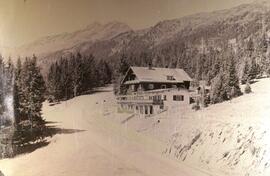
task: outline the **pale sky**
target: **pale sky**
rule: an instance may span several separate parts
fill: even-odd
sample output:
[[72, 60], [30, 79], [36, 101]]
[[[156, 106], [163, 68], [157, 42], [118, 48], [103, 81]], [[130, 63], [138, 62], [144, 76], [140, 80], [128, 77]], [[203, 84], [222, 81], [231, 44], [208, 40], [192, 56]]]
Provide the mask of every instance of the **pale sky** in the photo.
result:
[[172, 19], [195, 13], [229, 8], [237, 5], [254, 1], [255, 0], [0, 0], [0, 46], [17, 46], [34, 40], [41, 37], [65, 32], [69, 32], [84, 28], [87, 25], [97, 21], [97, 22], [106, 23], [112, 21], [119, 21], [127, 24], [134, 29], [138, 29], [151, 26], [164, 19]]

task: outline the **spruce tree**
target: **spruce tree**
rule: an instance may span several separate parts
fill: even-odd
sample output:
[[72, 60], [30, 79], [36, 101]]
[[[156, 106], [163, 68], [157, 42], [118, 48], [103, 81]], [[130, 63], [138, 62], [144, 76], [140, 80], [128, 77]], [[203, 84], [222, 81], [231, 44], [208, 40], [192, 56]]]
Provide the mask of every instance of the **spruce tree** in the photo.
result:
[[251, 81], [252, 81], [257, 77], [258, 73], [258, 65], [257, 67], [256, 59], [253, 57], [251, 61], [251, 64], [248, 76]]
[[70, 62], [71, 62], [71, 66], [72, 70], [71, 75], [71, 83], [73, 95], [73, 97], [77, 97], [75, 96], [79, 95], [82, 82], [81, 83], [82, 74], [81, 70], [82, 64], [81, 66], [82, 62], [82, 57], [80, 53], [76, 53], [78, 54], [75, 56], [73, 55]]
[[22, 65], [21, 60], [19, 57], [16, 64], [15, 73], [14, 90], [14, 111], [15, 121], [15, 125], [18, 126], [22, 119], [21, 120], [22, 114], [22, 96], [22, 82], [21, 84], [22, 78], [21, 79]]
[[242, 94], [241, 91], [239, 84], [239, 80], [236, 69], [236, 65], [235, 61], [233, 57], [231, 57], [229, 65], [228, 76], [228, 83], [229, 89], [230, 93], [229, 91], [230, 98], [236, 97], [241, 95]]
[[211, 103], [214, 104], [219, 103], [223, 101], [223, 77], [221, 73], [219, 74], [212, 80], [212, 84], [211, 84], [212, 86], [210, 94]]
[[125, 75], [130, 66], [127, 61], [127, 59], [125, 55], [121, 55], [123, 56], [120, 58], [119, 68], [119, 72], [121, 75]]
[[44, 121], [41, 116], [42, 104], [44, 102], [45, 98], [45, 83], [40, 71], [40, 69], [37, 65], [35, 56], [34, 55], [32, 59], [26, 58], [22, 68], [21, 75], [20, 80], [21, 78], [21, 84], [20, 88], [21, 92], [21, 99], [20, 101], [22, 119], [28, 119], [31, 125], [31, 129], [38, 125], [42, 125]]
[[249, 64], [247, 60], [245, 60], [244, 65], [242, 76], [241, 83], [244, 84], [246, 83], [249, 78], [249, 68], [250, 68]]

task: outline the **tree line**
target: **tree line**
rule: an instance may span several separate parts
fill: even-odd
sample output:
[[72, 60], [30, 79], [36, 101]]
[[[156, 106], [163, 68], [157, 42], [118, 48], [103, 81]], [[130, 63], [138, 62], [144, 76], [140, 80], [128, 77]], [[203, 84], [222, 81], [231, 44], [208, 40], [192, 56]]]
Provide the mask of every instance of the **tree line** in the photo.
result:
[[35, 56], [23, 59], [18, 58], [15, 66], [12, 62], [10, 57], [5, 64], [3, 57], [0, 57], [0, 116], [1, 114], [0, 125], [9, 124], [14, 122], [15, 126], [18, 131], [25, 129], [33, 130], [34, 128], [44, 126], [45, 122], [42, 117], [41, 110], [42, 112], [42, 104], [46, 99], [52, 102], [56, 102], [66, 100], [83, 94], [90, 93], [94, 88], [108, 84], [112, 82], [113, 73], [110, 66], [106, 61], [95, 59], [92, 55], [88, 56], [83, 56], [79, 53], [75, 55], [71, 54], [70, 57], [63, 58], [50, 65], [47, 75], [42, 75], [41, 70], [37, 63], [37, 57]]
[[1, 141], [0, 149], [1, 157], [11, 157], [17, 150], [23, 146], [26, 146], [40, 139], [41, 134], [44, 133], [45, 123], [41, 113], [42, 105], [45, 100], [45, 82], [41, 74], [40, 69], [37, 65], [37, 60], [35, 56], [31, 58], [25, 58], [23, 63], [19, 58], [15, 66], [11, 61], [10, 57], [7, 62], [4, 62], [4, 58], [0, 56], [0, 123]]
[[[25, 58], [23, 62], [19, 58], [15, 66], [12, 63], [10, 58], [7, 63], [3, 63], [3, 58], [0, 59], [0, 71], [3, 78], [0, 80], [0, 103], [1, 101], [0, 113], [5, 111], [6, 106], [4, 95], [14, 93], [14, 111], [16, 124], [29, 124], [29, 129], [44, 122], [41, 115], [42, 102], [47, 99], [51, 102], [63, 101], [81, 95], [91, 92], [94, 88], [108, 84], [114, 83], [116, 93], [120, 92], [120, 83], [129, 66], [148, 66], [148, 64], [159, 67], [182, 68], [188, 72], [198, 86], [199, 81], [203, 80], [207, 82], [207, 85], [211, 86], [211, 90], [209, 94], [203, 93], [204, 104], [217, 103], [236, 97], [242, 94], [240, 84], [249, 84], [256, 78], [261, 75], [270, 73], [268, 45], [268, 40], [265, 38], [255, 41], [251, 38], [236, 47], [232, 47], [227, 44], [221, 49], [206, 45], [202, 48], [195, 47], [189, 48], [184, 44], [179, 45], [183, 49], [175, 47], [155, 52], [143, 52], [139, 56], [123, 53], [121, 57], [113, 64], [110, 60], [98, 60], [92, 55], [86, 56], [79, 53], [60, 58], [49, 66], [48, 72], [45, 76], [41, 74], [41, 70], [37, 65], [37, 59], [34, 55], [32, 58]], [[175, 56], [169, 57], [172, 53], [174, 50]]]
[[205, 81], [207, 86], [211, 86], [211, 90], [209, 94], [203, 93], [203, 104], [213, 104], [232, 99], [233, 98], [242, 95], [240, 84], [247, 84], [248, 87], [247, 92], [251, 92], [250, 84], [255, 79], [264, 75], [270, 75], [270, 56], [269, 39], [264, 35], [260, 35], [256, 36], [251, 36], [245, 39], [241, 39], [235, 40], [235, 43], [231, 44], [226, 40], [217, 45], [210, 44], [206, 40], [203, 45], [197, 45], [191, 46], [187, 43], [179, 41], [179, 43], [175, 43], [170, 45], [164, 46], [157, 51], [149, 50], [139, 54], [129, 53], [123, 53], [118, 62], [117, 77], [118, 77], [117, 84], [115, 91], [117, 93], [121, 92], [120, 82], [129, 66], [147, 66], [149, 63], [153, 66], [158, 67], [181, 68], [183, 69], [193, 78], [195, 86], [199, 86], [199, 81]]
[[75, 54], [77, 55], [71, 54], [70, 57], [62, 58], [51, 65], [47, 77], [47, 88], [48, 100], [51, 102], [55, 102], [65, 100], [87, 93], [96, 87], [103, 86], [112, 82], [113, 72], [111, 66], [104, 60], [97, 60], [93, 55], [87, 56], [83, 56], [79, 53]]

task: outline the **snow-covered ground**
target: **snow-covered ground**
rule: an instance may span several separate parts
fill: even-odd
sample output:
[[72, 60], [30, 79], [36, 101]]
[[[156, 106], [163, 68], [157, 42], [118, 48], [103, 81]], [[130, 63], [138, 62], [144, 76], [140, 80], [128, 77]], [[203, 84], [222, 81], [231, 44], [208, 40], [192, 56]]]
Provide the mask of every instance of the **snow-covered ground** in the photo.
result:
[[174, 175], [195, 176], [212, 175], [223, 176], [228, 175], [253, 176], [262, 175], [266, 176], [270, 175], [270, 121], [268, 116], [270, 112], [270, 79], [265, 78], [252, 85], [253, 93], [220, 104], [214, 105], [196, 112], [188, 108], [180, 112], [172, 109], [157, 116], [145, 119], [137, 116], [130, 118], [130, 114], [116, 114], [116, 105], [114, 97], [111, 91], [100, 92], [90, 95], [81, 96], [54, 106], [44, 105], [43, 115], [48, 121], [59, 122], [55, 124], [63, 129], [63, 133], [52, 136], [50, 144], [31, 153], [19, 156], [13, 159], [0, 160], [0, 168], [6, 176], [37, 176], [41, 175], [64, 176], [87, 175], [100, 176], [111, 175], [120, 176], [151, 175], [155, 176]]
[[195, 112], [190, 109], [181, 112], [172, 110], [164, 113], [157, 117], [146, 119], [133, 118], [128, 121], [126, 125], [145, 135], [152, 136], [161, 141], [168, 143], [164, 150], [163, 154], [186, 164], [191, 165], [205, 169], [217, 175], [241, 175], [245, 176], [250, 175], [254, 176], [261, 175], [270, 176], [270, 116], [270, 79], [259, 79], [257, 83], [251, 85], [253, 93], [239, 97], [230, 101], [214, 105], [199, 111]]
[[[180, 164], [161, 155], [161, 151], [165, 148], [163, 144], [157, 140], [145, 136], [112, 121], [108, 116], [114, 108], [114, 98], [111, 92], [102, 92], [75, 98], [69, 101], [53, 106], [45, 104], [43, 112], [44, 116], [48, 121], [60, 122], [52, 125], [57, 125], [63, 129], [63, 133], [56, 135], [50, 139], [51, 143], [48, 146], [38, 149], [31, 153], [19, 156], [13, 159], [5, 159], [0, 161], [0, 170], [7, 176], [90, 176], [114, 176], [139, 176], [143, 175], [148, 176], [166, 176], [164, 175], [177, 176], [181, 175], [190, 176], [199, 176], [208, 175], [206, 172]], [[121, 115], [114, 118], [121, 118]]]

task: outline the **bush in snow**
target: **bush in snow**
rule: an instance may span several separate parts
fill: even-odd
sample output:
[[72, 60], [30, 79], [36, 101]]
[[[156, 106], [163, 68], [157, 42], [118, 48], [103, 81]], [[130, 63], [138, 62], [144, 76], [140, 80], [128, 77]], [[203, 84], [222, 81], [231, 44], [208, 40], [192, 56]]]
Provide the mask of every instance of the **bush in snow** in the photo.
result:
[[245, 90], [244, 90], [246, 94], [248, 94], [252, 92], [251, 87], [249, 83], [248, 81], [245, 87]]

